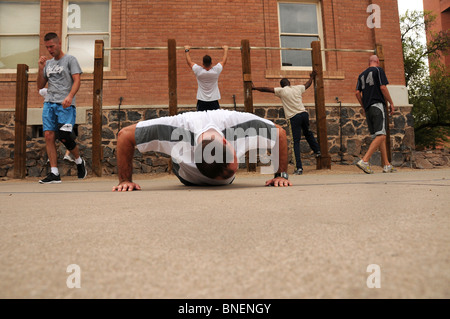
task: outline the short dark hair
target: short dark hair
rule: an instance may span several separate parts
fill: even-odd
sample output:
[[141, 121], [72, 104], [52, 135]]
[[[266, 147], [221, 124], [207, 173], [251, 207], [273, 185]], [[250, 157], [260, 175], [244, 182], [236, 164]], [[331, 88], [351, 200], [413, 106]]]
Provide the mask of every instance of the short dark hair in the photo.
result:
[[55, 39], [59, 40], [59, 38], [57, 34], [53, 32], [49, 32], [51, 33], [47, 33], [44, 38], [44, 41], [49, 41]]
[[[196, 160], [196, 165], [199, 170], [203, 175], [212, 179], [219, 177], [227, 179], [233, 176], [235, 172], [228, 168], [229, 162], [227, 159], [234, 158], [234, 154], [232, 150], [225, 144], [220, 140], [214, 139], [208, 140], [202, 140], [201, 144], [197, 145], [198, 150], [197, 148], [196, 152], [201, 150], [201, 162]], [[203, 152], [208, 145], [211, 149], [211, 155], [215, 160], [210, 163], [207, 162]], [[222, 148], [222, 155], [218, 163], [215, 157], [216, 153], [214, 152]]]
[[203, 58], [203, 64], [206, 68], [207, 67], [211, 66], [212, 62], [212, 58], [208, 55], [205, 55]]
[[290, 81], [286, 78], [282, 78], [284, 79], [281, 79], [280, 83], [281, 87], [289, 86], [290, 85]]

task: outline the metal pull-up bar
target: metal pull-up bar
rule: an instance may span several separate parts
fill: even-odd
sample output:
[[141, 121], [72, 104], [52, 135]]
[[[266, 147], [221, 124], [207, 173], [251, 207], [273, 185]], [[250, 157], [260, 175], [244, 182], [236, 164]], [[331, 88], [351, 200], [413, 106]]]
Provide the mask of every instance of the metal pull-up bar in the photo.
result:
[[[154, 51], [161, 50], [168, 50], [168, 47], [110, 47], [108, 48], [104, 48], [104, 50], [109, 51], [115, 51], [138, 50], [150, 50]], [[279, 47], [250, 47], [250, 50], [259, 50], [294, 51], [307, 51], [311, 52], [313, 48], [301, 48]], [[356, 52], [375, 53], [376, 50], [372, 49], [373, 50], [363, 49], [345, 49], [329, 48], [321, 49], [321, 51], [326, 52]], [[210, 46], [192, 46], [189, 50], [222, 50], [224, 47]], [[242, 50], [242, 47], [228, 47], [229, 50]], [[177, 46], [175, 50], [184, 50], [184, 47]]]

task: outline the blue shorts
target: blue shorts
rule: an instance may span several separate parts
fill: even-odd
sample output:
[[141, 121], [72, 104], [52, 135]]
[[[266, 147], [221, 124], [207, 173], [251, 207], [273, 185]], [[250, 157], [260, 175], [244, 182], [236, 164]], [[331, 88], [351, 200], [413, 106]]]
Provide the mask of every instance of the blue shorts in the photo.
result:
[[63, 108], [62, 104], [57, 103], [45, 102], [43, 108], [42, 117], [43, 127], [43, 131], [57, 131], [60, 127], [64, 125], [69, 126], [73, 129], [76, 119], [76, 109], [73, 105], [67, 108]]

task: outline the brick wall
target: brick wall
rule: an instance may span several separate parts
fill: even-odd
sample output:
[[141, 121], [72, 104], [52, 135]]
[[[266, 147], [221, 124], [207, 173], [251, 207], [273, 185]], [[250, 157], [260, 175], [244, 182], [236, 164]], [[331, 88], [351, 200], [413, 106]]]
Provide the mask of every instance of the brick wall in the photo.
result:
[[[167, 39], [176, 39], [178, 46], [219, 46], [226, 45], [240, 47], [242, 39], [248, 39], [253, 47], [279, 47], [278, 2], [274, 0], [218, 0], [212, 1], [194, 0], [188, 1], [166, 0], [112, 0], [111, 39], [113, 47], [154, 46], [167, 46]], [[115, 112], [107, 110], [118, 106], [120, 96], [124, 98], [122, 106], [128, 110], [126, 121], [131, 122], [153, 116], [168, 115], [168, 60], [167, 51], [112, 51], [111, 70], [104, 73], [103, 105], [104, 111], [104, 154], [107, 159], [103, 167], [106, 173], [114, 173], [114, 123]], [[381, 29], [369, 29], [366, 23], [369, 14], [366, 10], [373, 0], [320, 0], [324, 36], [322, 45], [327, 48], [358, 49], [375, 49], [375, 42], [383, 45], [387, 77], [392, 85], [405, 85], [404, 77], [397, 0], [376, 0], [381, 9]], [[352, 121], [347, 123], [346, 128], [350, 145], [345, 152], [349, 156], [343, 161], [351, 164], [356, 156], [363, 152], [368, 142], [364, 141], [363, 120], [359, 113], [360, 108], [354, 95], [357, 77], [367, 66], [369, 53], [326, 52], [324, 57], [325, 69], [325, 95], [329, 130], [336, 133], [335, 96], [339, 98], [352, 115]], [[15, 107], [16, 75], [0, 73], [0, 133], [1, 137], [0, 154], [0, 175], [12, 174], [14, 113], [9, 111]], [[290, 77], [292, 84], [302, 84], [307, 81], [310, 71], [282, 71], [279, 51], [251, 50], [252, 78], [257, 86], [279, 86], [280, 77]], [[238, 107], [244, 103], [241, 57], [240, 51], [229, 51], [228, 62], [218, 84], [222, 95], [221, 106], [232, 107], [234, 94]], [[188, 110], [195, 105], [197, 85], [194, 75], [186, 64], [184, 51], [180, 49], [177, 53], [178, 104], [181, 110]], [[61, 34], [62, 22], [62, 1], [41, 0], [41, 39], [48, 31]], [[47, 168], [43, 138], [28, 138], [27, 172], [31, 176], [41, 176]], [[279, 100], [272, 95], [254, 92], [255, 113], [286, 125], [284, 118], [280, 114]], [[396, 132], [394, 141], [397, 153], [405, 152], [404, 140], [413, 145], [410, 112], [410, 107], [405, 102], [406, 107], [398, 109], [398, 125], [407, 124]], [[93, 74], [84, 73], [77, 101], [79, 107], [92, 107]], [[136, 164], [141, 172], [166, 169], [164, 162], [168, 160], [154, 155], [154, 157], [140, 157]], [[91, 156], [91, 120], [80, 125], [80, 143], [83, 153], [89, 160]], [[42, 99], [36, 91], [36, 73], [30, 72], [28, 104], [29, 109], [42, 107]], [[219, 61], [223, 53], [219, 51], [191, 51], [192, 59], [199, 64], [204, 54], [212, 55], [213, 62]], [[336, 135], [330, 138], [330, 149], [334, 161], [342, 161], [335, 151], [339, 143]], [[304, 94], [304, 101], [311, 105], [314, 101], [314, 92], [311, 88]], [[42, 41], [40, 49], [40, 55], [48, 55]], [[398, 155], [398, 165], [402, 165], [407, 157]], [[62, 174], [72, 174], [69, 165]]]
[[[441, 31], [450, 30], [450, 0], [423, 0], [424, 11], [432, 11], [432, 14], [436, 16], [436, 19], [430, 30], [427, 30], [427, 41], [431, 41], [430, 32], [437, 33]], [[448, 69], [450, 66], [450, 55], [446, 55], [441, 57], [441, 61]]]
[[[225, 0], [205, 1], [195, 0], [187, 1], [165, 0], [142, 1], [134, 0], [112, 0], [112, 46], [166, 46], [169, 38], [176, 39], [178, 47], [187, 44], [198, 46], [221, 46], [225, 44], [239, 47], [242, 39], [249, 39], [251, 46], [264, 46], [279, 47], [278, 5], [276, 0]], [[372, 0], [321, 0], [321, 7], [324, 36], [324, 46], [330, 48], [361, 49], [374, 49], [376, 41], [383, 45], [386, 59], [386, 72], [391, 84], [404, 85], [403, 65], [397, 5], [397, 0], [376, 0], [381, 9], [381, 29], [369, 29], [365, 23], [369, 15], [366, 11]], [[113, 51], [112, 56], [112, 70], [105, 73], [103, 101], [105, 105], [117, 105], [120, 96], [124, 97], [124, 105], [168, 105], [167, 51]], [[345, 103], [357, 103], [354, 94], [356, 77], [367, 65], [368, 53], [344, 53], [326, 52], [325, 57], [325, 91], [327, 103], [332, 103], [337, 95]], [[307, 80], [309, 72], [284, 72], [280, 70], [280, 53], [276, 51], [258, 51], [252, 50], [252, 70], [254, 82], [261, 86], [278, 86], [281, 77], [290, 76], [295, 84], [303, 83]], [[241, 57], [239, 51], [230, 51], [228, 63], [220, 78], [221, 104], [231, 106], [234, 94], [238, 103], [243, 103], [243, 91]], [[179, 50], [177, 56], [178, 78], [178, 101], [180, 105], [195, 105], [197, 84], [192, 71], [188, 69], [183, 51]], [[41, 0], [41, 37], [51, 31], [61, 34], [62, 23], [62, 1]], [[0, 74], [0, 90], [2, 94], [0, 109], [14, 108], [15, 96], [15, 74]], [[84, 73], [82, 77], [82, 84], [77, 99], [79, 106], [92, 106], [92, 74]], [[36, 89], [36, 73], [30, 73], [29, 107], [40, 107], [43, 102]], [[193, 61], [201, 62], [203, 54], [210, 54], [216, 63], [222, 56], [222, 51], [192, 51]], [[270, 103], [278, 101], [273, 96], [257, 94], [254, 103]], [[304, 96], [306, 102], [312, 102], [314, 97], [310, 92]], [[43, 42], [40, 48], [40, 54], [47, 55]]]

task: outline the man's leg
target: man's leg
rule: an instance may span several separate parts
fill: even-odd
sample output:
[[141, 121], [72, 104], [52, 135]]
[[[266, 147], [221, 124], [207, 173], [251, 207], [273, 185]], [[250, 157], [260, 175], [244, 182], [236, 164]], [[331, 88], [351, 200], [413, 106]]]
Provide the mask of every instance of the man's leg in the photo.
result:
[[45, 138], [47, 155], [50, 162], [50, 166], [53, 167], [57, 167], [57, 153], [55, 141], [55, 132], [53, 131], [45, 131], [44, 134]]
[[55, 132], [46, 130], [44, 134], [45, 137], [47, 154], [50, 164], [51, 168], [51, 172], [43, 179], [38, 181], [41, 184], [46, 184], [61, 183], [61, 179], [57, 165], [57, 154], [55, 140]]
[[304, 112], [300, 114], [301, 118], [301, 127], [304, 135], [311, 149], [312, 149], [315, 154], [319, 154], [320, 152], [320, 147], [317, 141], [314, 136], [313, 132], [311, 130], [310, 132], [309, 123], [309, 114], [306, 112]]
[[44, 136], [45, 138], [47, 155], [50, 163], [50, 166], [56, 168], [57, 166], [57, 154], [55, 140], [56, 142], [56, 132], [58, 128], [56, 124], [57, 122], [57, 118], [55, 110], [56, 105], [48, 102], [45, 102], [43, 106], [42, 117]]
[[383, 166], [389, 166], [390, 164], [388, 157], [387, 147], [386, 142], [386, 138], [388, 137], [385, 137], [385, 140], [381, 143], [379, 149], [380, 147], [381, 158]]
[[76, 159], [80, 157], [80, 154], [79, 149], [77, 144], [74, 149], [70, 150], [70, 152], [73, 156]]
[[76, 111], [75, 107], [71, 106], [67, 108], [60, 106], [58, 109], [58, 119], [59, 123], [58, 125], [59, 129], [58, 133], [59, 139], [66, 147], [71, 153], [74, 156], [77, 167], [78, 178], [83, 179], [87, 176], [87, 172], [85, 164], [85, 161], [81, 158], [78, 146], [75, 141], [76, 137], [74, 130], [76, 115]]
[[379, 147], [381, 152], [381, 145], [384, 144], [384, 149], [386, 152], [386, 135], [377, 135], [370, 145], [368, 150], [365, 155], [362, 159], [365, 162], [369, 162], [370, 159], [374, 152], [375, 152]]
[[57, 153], [55, 141], [56, 141], [56, 115], [54, 111], [54, 105], [50, 103], [46, 102], [44, 105], [42, 114], [43, 128], [46, 145], [47, 156], [50, 163], [51, 171], [47, 176], [47, 177], [39, 181], [39, 183], [44, 184], [57, 183], [61, 183], [59, 172], [57, 165]]
[[300, 148], [301, 134], [301, 129], [300, 114], [298, 114], [293, 117], [290, 120], [291, 127], [293, 140], [294, 151], [296, 162], [296, 166], [297, 170], [302, 169], [301, 152]]

